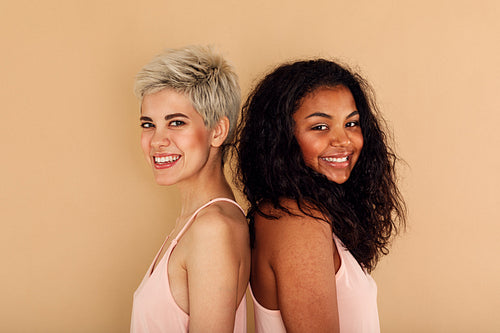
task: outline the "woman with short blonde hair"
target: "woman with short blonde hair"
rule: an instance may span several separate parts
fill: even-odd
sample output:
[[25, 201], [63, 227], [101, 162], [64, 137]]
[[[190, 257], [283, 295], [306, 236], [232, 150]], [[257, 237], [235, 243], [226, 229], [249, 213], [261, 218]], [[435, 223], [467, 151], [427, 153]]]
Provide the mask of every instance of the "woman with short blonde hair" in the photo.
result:
[[160, 249], [134, 296], [131, 332], [246, 332], [246, 309], [245, 294], [250, 272], [250, 255], [248, 229], [243, 210], [234, 200], [234, 195], [223, 173], [223, 158], [227, 146], [231, 143], [240, 105], [240, 93], [236, 74], [224, 59], [207, 47], [193, 46], [164, 52], [156, 57], [139, 72], [136, 81], [135, 92], [141, 102], [141, 143], [146, 159], [151, 166], [157, 183], [161, 185], [176, 185], [181, 195], [181, 212], [171, 233]]

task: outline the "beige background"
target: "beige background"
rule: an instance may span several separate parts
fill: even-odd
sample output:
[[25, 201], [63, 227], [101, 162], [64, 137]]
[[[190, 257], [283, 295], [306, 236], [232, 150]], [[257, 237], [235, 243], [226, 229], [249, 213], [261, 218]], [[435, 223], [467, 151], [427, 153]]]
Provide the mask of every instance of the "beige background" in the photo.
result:
[[401, 184], [410, 210], [408, 231], [396, 240], [390, 255], [381, 262], [374, 274], [379, 286], [379, 308], [382, 332], [500, 332], [499, 204], [500, 84], [500, 1], [318, 1], [243, 1], [220, 0], [204, 1], [58, 0], [5, 0], [0, 3], [1, 81], [0, 162], [0, 287], [0, 332], [126, 332], [129, 325], [132, 295], [176, 215], [178, 202], [175, 189], [156, 187], [139, 148], [138, 106], [132, 92], [134, 74], [161, 49], [197, 43], [216, 45], [233, 62], [240, 76], [244, 96], [254, 81], [274, 65], [285, 60], [313, 56], [333, 56], [360, 69], [375, 87], [382, 110], [393, 128], [398, 150], [407, 163]]

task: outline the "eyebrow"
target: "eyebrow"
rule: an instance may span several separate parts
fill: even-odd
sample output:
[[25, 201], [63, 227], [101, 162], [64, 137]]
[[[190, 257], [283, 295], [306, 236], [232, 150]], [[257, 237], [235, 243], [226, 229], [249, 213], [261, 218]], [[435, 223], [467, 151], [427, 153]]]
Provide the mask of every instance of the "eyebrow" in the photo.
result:
[[[307, 119], [313, 117], [321, 117], [329, 119], [332, 119], [332, 117], [328, 114], [321, 112], [316, 112], [309, 115], [304, 119]], [[359, 115], [359, 112], [356, 110], [355, 110], [346, 117], [346, 119], [350, 118], [356, 115]]]
[[333, 118], [329, 115], [325, 113], [320, 112], [316, 112], [311, 114], [304, 118], [307, 119], [313, 117], [321, 117], [330, 119]]
[[186, 115], [182, 113], [172, 113], [174, 114], [170, 114], [165, 116], [165, 120], [167, 120], [167, 121], [173, 118], [180, 117], [189, 119], [190, 118]]
[[346, 119], [348, 119], [354, 116], [359, 115], [359, 111], [356, 110], [354, 111], [347, 116]]
[[[164, 119], [167, 121], [173, 118], [180, 117], [189, 119], [190, 118], [186, 115], [181, 113], [175, 113], [167, 115], [166, 115]], [[145, 116], [141, 116], [140, 119], [142, 121], [152, 121], [152, 118]]]

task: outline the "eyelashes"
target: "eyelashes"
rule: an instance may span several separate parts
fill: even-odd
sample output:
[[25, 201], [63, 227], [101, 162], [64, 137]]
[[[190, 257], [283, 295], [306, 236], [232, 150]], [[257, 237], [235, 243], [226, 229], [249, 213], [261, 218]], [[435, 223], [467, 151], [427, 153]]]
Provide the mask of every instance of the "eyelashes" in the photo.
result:
[[360, 122], [358, 121], [351, 121], [349, 122], [344, 126], [349, 127], [353, 127], [360, 126]]
[[320, 125], [316, 125], [311, 128], [312, 130], [317, 131], [323, 131], [328, 129], [328, 126], [325, 124], [318, 124]]
[[[181, 120], [173, 120], [168, 123], [169, 128], [170, 127], [180, 127], [186, 124], [187, 123]], [[140, 125], [140, 127], [144, 129], [155, 128], [156, 126], [151, 122], [142, 122]]]
[[[311, 127], [311, 130], [316, 131], [324, 131], [329, 129], [329, 126], [326, 124], [319, 124]], [[349, 121], [343, 126], [347, 128], [356, 127], [360, 126], [360, 122], [358, 121]]]
[[180, 120], [174, 120], [170, 122], [169, 125], [170, 126], [174, 127], [178, 127], [182, 126], [186, 124], [184, 121]]

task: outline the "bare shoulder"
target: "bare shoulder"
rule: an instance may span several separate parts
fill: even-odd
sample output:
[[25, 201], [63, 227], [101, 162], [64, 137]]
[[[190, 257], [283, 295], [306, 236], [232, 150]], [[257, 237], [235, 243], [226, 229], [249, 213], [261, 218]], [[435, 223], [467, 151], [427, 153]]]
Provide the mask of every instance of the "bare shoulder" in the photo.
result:
[[253, 253], [252, 288], [256, 288], [256, 296], [262, 304], [271, 308], [280, 310], [287, 331], [294, 332], [338, 332], [338, 326], [335, 277], [335, 257], [336, 253], [330, 225], [321, 218], [321, 213], [309, 207], [306, 215], [293, 200], [284, 200], [280, 203], [287, 209], [288, 213], [276, 210], [273, 206], [261, 206], [262, 212], [278, 217], [274, 219], [270, 219], [260, 215], [255, 215], [255, 248]]
[[199, 212], [195, 219], [197, 221], [192, 225], [202, 229], [207, 228], [222, 228], [220, 229], [229, 228], [233, 228], [238, 229], [243, 227], [247, 229], [246, 219], [244, 214], [237, 206], [232, 203], [226, 202], [215, 202]]
[[196, 217], [189, 229], [190, 238], [199, 244], [212, 241], [227, 242], [234, 245], [241, 243], [248, 247], [248, 227], [245, 216], [241, 210], [234, 204], [226, 202], [216, 202], [202, 210]]
[[187, 275], [186, 280], [188, 288], [190, 323], [190, 331], [221, 331], [220, 326], [233, 327], [234, 314], [246, 290], [250, 272], [250, 252], [248, 227], [243, 213], [235, 204], [224, 202], [216, 202], [201, 210], [196, 217], [184, 236], [185, 244], [184, 250], [186, 271]]
[[304, 246], [306, 249], [310, 247], [310, 242], [316, 242], [320, 241], [329, 245], [332, 241], [332, 234], [330, 225], [321, 218], [320, 212], [309, 207], [302, 207], [309, 215], [304, 214], [299, 208], [295, 200], [285, 199], [280, 202], [289, 212], [289, 214], [275, 208], [271, 204], [262, 205], [261, 210], [266, 214], [276, 216], [276, 219], [268, 218], [256, 213], [255, 220], [256, 247], [265, 247], [271, 251], [278, 251], [283, 248], [290, 247]]

